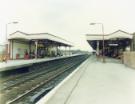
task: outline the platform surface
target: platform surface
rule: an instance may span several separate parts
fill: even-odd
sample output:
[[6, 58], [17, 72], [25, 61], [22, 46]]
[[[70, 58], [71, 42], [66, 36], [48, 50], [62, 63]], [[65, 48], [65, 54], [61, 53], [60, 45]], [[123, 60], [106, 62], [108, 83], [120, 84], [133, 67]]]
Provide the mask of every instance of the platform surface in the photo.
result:
[[60, 59], [64, 58], [71, 57], [79, 55], [82, 55], [80, 54], [76, 54], [72, 55], [68, 55], [64, 56], [52, 57], [41, 58], [35, 59], [30, 59], [22, 60], [24, 59], [20, 60], [9, 60], [6, 62], [0, 62], [0, 72], [8, 70], [12, 70], [13, 69], [22, 67], [30, 65], [34, 63], [44, 62], [54, 60]]
[[37, 104], [135, 104], [135, 70], [127, 67], [126, 66], [111, 59], [107, 59], [106, 61], [108, 62], [104, 63], [100, 62], [102, 61], [98, 61], [94, 58], [90, 57], [89, 59], [84, 62], [81, 66], [60, 84], [38, 102]]

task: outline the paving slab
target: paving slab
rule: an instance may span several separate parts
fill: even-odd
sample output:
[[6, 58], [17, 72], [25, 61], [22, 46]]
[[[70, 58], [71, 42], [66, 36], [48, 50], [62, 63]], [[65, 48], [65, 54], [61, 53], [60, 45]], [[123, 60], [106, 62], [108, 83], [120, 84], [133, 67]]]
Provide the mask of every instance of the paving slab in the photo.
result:
[[98, 61], [94, 58], [91, 57], [82, 64], [75, 72], [62, 82], [62, 84], [61, 84], [40, 100], [37, 104], [135, 104], [135, 70], [127, 67], [124, 65], [112, 59], [107, 59], [105, 64], [100, 61]]

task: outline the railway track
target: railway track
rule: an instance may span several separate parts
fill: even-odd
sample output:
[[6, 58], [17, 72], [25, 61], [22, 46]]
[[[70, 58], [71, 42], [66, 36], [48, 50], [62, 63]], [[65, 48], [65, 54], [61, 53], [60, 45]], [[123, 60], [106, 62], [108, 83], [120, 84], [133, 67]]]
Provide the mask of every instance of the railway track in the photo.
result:
[[[39, 76], [41, 76], [50, 72], [53, 70], [57, 70], [60, 66], [61, 68], [61, 64], [63, 64], [63, 62], [59, 63], [52, 64], [54, 65], [58, 65], [56, 67], [52, 66], [51, 65], [42, 69], [38, 70], [38, 72], [36, 71], [29, 73], [27, 73], [27, 74], [16, 77], [14, 77], [10, 79], [9, 79], [1, 84], [0, 87], [0, 89], [1, 87], [0, 92], [3, 92], [11, 88], [12, 87], [14, 87], [29, 80], [31, 80]], [[45, 69], [47, 70], [42, 70]]]
[[[2, 101], [1, 104], [29, 104], [34, 103], [38, 98], [39, 100], [42, 94], [42, 96], [57, 85], [64, 77], [62, 77], [64, 74], [65, 73], [68, 75], [76, 67], [88, 57], [86, 56], [78, 56], [80, 57], [76, 57], [64, 60], [60, 62], [50, 65], [50, 67], [48, 67], [48, 70], [39, 72], [40, 73], [36, 73], [33, 75], [29, 74], [31, 75], [30, 77], [25, 79], [26, 78], [20, 78], [25, 80], [16, 81], [18, 82], [11, 85], [1, 90], [0, 95], [2, 97]], [[41, 94], [38, 93], [40, 92]]]
[[[34, 73], [38, 73], [39, 72], [47, 69], [51, 67], [52, 64], [54, 64], [54, 65], [59, 63], [60, 60], [59, 59], [56, 63], [54, 60], [50, 62], [52, 63], [50, 64], [49, 65], [50, 61], [43, 63], [45, 62], [33, 64], [33, 65], [29, 68], [30, 72], [26, 73], [21, 74], [23, 73], [11, 76], [7, 76], [6, 78], [4, 77], [0, 79], [0, 83], [4, 84], [5, 83], [13, 80], [16, 79], [23, 78], [21, 77], [27, 76]], [[66, 62], [66, 59], [65, 60]], [[39, 69], [39, 67], [40, 67], [40, 68]], [[37, 69], [39, 70], [36, 70]]]

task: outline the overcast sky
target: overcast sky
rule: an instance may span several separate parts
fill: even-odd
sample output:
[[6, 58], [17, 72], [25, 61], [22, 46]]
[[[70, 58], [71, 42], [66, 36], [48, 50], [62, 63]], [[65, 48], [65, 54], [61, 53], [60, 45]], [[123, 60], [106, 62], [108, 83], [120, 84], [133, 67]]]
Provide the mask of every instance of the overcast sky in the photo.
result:
[[9, 34], [17, 30], [19, 30], [28, 33], [40, 33], [47, 32], [64, 38], [72, 42], [80, 48], [86, 50], [90, 50], [90, 46], [87, 43], [85, 38], [85, 34], [100, 33], [101, 35], [101, 26], [99, 25], [90, 26], [89, 23], [94, 22], [100, 22], [104, 24], [105, 32], [106, 33], [110, 33], [120, 29], [125, 31], [131, 33], [135, 32], [135, 14], [134, 12], [135, 8], [134, 4], [135, 4], [134, 0], [0, 0], [0, 42], [4, 42], [5, 38], [5, 24], [6, 24], [13, 21], [17, 21], [20, 23], [16, 24], [9, 24], [8, 27], [8, 34]]

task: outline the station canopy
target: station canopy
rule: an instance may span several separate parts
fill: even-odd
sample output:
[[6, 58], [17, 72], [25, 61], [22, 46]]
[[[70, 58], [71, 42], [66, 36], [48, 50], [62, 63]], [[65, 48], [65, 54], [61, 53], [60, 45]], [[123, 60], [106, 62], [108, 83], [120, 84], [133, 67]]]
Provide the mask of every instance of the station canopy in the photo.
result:
[[[104, 42], [105, 50], [110, 50], [110, 48], [112, 49], [113, 47], [113, 50], [116, 50], [116, 47], [120, 49], [118, 49], [119, 51], [122, 47], [123, 52], [125, 49], [125, 48], [130, 46], [131, 44], [131, 40], [133, 39], [133, 35], [127, 32], [120, 30], [118, 30], [114, 32], [109, 34], [104, 34]], [[103, 45], [103, 34], [86, 34], [86, 37], [87, 41], [95, 51], [96, 50], [98, 46], [100, 51], [101, 49], [102, 51]]]
[[[133, 34], [132, 36], [131, 34], [121, 30], [117, 30], [119, 31], [116, 31], [110, 34], [105, 34], [104, 36], [104, 40], [108, 40], [119, 39], [132, 39], [133, 38]], [[101, 40], [103, 40], [103, 34], [86, 34], [86, 37], [87, 41]]]
[[62, 46], [69, 46], [69, 47], [73, 46], [70, 42], [64, 39], [54, 35], [47, 33], [39, 33], [29, 34], [19, 31], [17, 31], [9, 35], [8, 39], [11, 40], [18, 40], [29, 41], [33, 41], [37, 40], [41, 43], [48, 43], [48, 44], [52, 43]]

